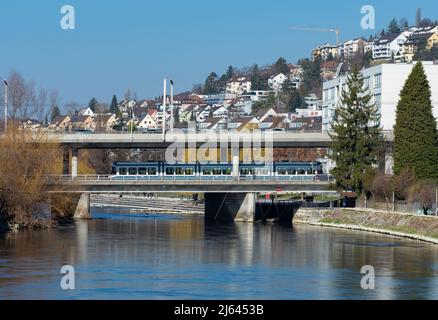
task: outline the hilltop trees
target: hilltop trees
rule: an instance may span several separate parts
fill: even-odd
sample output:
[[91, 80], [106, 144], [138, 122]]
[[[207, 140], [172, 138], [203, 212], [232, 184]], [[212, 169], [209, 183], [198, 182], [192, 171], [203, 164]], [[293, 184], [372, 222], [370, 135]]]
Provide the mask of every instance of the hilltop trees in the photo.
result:
[[116, 95], [113, 95], [110, 106], [110, 109], [109, 109], [112, 114], [117, 114], [118, 110], [119, 111], [117, 98]]
[[431, 96], [431, 92], [428, 80], [424, 71], [423, 64], [420, 62], [415, 65], [404, 86], [400, 94], [400, 98], [396, 112], [396, 123], [394, 127], [394, 173], [398, 175], [405, 169], [411, 170], [417, 179], [423, 179], [438, 178], [438, 155], [437, 132], [437, 124], [432, 112]]
[[364, 83], [362, 75], [356, 68], [350, 75], [347, 80], [347, 90], [342, 92], [341, 100], [341, 104], [336, 111], [336, 120], [332, 123], [333, 133], [330, 135], [333, 141], [331, 145], [332, 153], [330, 157], [336, 162], [336, 166], [332, 172], [336, 179], [337, 186], [344, 190], [351, 190], [361, 194], [364, 189], [364, 183], [365, 177], [377, 162], [381, 144], [381, 138], [380, 117], [377, 109], [375, 105], [371, 103], [372, 96], [364, 87]]
[[96, 109], [98, 105], [98, 103], [97, 99], [93, 97], [88, 104], [88, 108], [89, 108], [94, 112], [96, 112]]

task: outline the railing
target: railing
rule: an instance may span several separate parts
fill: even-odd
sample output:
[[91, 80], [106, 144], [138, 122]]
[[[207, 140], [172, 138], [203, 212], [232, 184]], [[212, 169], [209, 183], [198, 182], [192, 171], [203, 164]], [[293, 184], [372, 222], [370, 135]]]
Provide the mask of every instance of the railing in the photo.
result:
[[194, 176], [186, 175], [177, 176], [179, 175], [165, 176], [127, 176], [105, 175], [79, 175], [75, 177], [68, 175], [51, 175], [46, 177], [48, 183], [63, 182], [103, 182], [107, 181], [114, 182], [173, 182], [177, 181], [208, 182], [287, 182], [333, 182], [333, 176], [325, 175], [316, 176], [312, 175], [288, 176], [242, 176], [238, 177], [230, 176]]

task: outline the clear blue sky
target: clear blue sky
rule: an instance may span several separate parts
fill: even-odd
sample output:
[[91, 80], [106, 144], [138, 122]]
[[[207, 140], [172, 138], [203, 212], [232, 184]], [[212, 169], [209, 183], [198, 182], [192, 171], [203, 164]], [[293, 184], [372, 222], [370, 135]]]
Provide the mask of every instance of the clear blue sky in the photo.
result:
[[[140, 98], [161, 95], [162, 77], [166, 75], [174, 80], [177, 91], [189, 90], [196, 83], [202, 83], [209, 72], [223, 73], [229, 64], [240, 67], [255, 64], [263, 65], [274, 62], [281, 55], [290, 62], [296, 62], [299, 57], [308, 57], [314, 45], [336, 40], [333, 33], [311, 33], [287, 30], [289, 26], [328, 27], [342, 27], [341, 40], [380, 32], [394, 16], [398, 19], [406, 17], [410, 23], [414, 22], [416, 7], [422, 7], [423, 16], [438, 20], [438, 1], [397, 1], [353, 0], [311, 1], [261, 0], [222, 0], [218, 1], [192, 0], [143, 1], [137, 0], [114, 1], [94, 0], [46, 0], [42, 1], [14, 0], [0, 3], [0, 26], [1, 30], [0, 59], [0, 76], [8, 75], [13, 69], [34, 80], [38, 85], [59, 90], [63, 103], [73, 100], [85, 104], [94, 96], [99, 100], [109, 102], [113, 93], [120, 99], [128, 87]], [[66, 4], [74, 5], [76, 12], [76, 30], [65, 31], [60, 28], [60, 8]], [[360, 8], [366, 4], [374, 5], [376, 12], [376, 31], [363, 31], [360, 26], [361, 15]]]

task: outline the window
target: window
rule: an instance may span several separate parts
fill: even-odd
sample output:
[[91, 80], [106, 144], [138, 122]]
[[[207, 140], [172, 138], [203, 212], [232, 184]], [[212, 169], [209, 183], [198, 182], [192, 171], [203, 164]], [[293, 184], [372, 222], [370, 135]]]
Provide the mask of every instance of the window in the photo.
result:
[[131, 167], [130, 169], [129, 167], [129, 175], [137, 175], [137, 168], [135, 168]]
[[141, 175], [146, 175], [147, 173], [147, 169], [142, 167], [138, 169], [138, 174]]
[[364, 87], [365, 89], [369, 89], [370, 87], [370, 77], [366, 77], [365, 79], [364, 77]]
[[119, 168], [119, 175], [127, 175], [127, 168]]
[[377, 107], [380, 107], [381, 105], [381, 94], [377, 94], [375, 95], [374, 96], [374, 102]]
[[155, 168], [148, 168], [148, 175], [156, 175], [157, 173], [157, 169]]
[[382, 84], [381, 82], [382, 80], [382, 74], [378, 74], [374, 75], [374, 88], [380, 88]]
[[167, 167], [166, 170], [166, 175], [174, 175], [174, 168], [172, 167]]

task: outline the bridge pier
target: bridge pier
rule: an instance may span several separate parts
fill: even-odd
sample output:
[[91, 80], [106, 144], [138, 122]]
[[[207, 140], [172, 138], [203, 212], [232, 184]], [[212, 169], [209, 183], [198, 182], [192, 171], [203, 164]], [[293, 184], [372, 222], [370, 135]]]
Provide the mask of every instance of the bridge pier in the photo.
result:
[[76, 208], [74, 215], [74, 219], [89, 219], [91, 218], [90, 209], [90, 194], [88, 193], [83, 193], [81, 195]]
[[254, 222], [256, 199], [257, 193], [205, 193], [205, 220], [226, 221]]
[[79, 150], [77, 149], [72, 149], [72, 161], [71, 174], [72, 178], [76, 178], [78, 174], [78, 160]]

